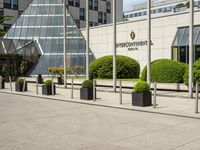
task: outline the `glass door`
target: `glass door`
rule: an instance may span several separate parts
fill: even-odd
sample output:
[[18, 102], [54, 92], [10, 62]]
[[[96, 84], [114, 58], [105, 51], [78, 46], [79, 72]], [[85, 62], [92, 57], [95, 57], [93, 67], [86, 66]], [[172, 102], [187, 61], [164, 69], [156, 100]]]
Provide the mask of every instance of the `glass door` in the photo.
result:
[[200, 46], [196, 46], [195, 49], [195, 60], [196, 60], [200, 59]]
[[187, 59], [188, 55], [187, 57], [187, 51], [186, 47], [180, 47], [179, 54], [179, 61], [185, 63], [187, 63]]

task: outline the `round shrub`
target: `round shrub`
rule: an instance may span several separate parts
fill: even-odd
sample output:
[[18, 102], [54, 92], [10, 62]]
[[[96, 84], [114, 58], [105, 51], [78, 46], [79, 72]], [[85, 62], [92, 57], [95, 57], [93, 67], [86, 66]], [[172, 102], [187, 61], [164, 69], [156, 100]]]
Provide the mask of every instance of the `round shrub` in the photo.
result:
[[52, 81], [50, 80], [46, 80], [44, 83], [45, 86], [52, 86]]
[[137, 92], [145, 92], [150, 91], [150, 87], [148, 83], [144, 81], [141, 81], [141, 80], [137, 82], [134, 88], [134, 91]]
[[93, 82], [90, 80], [85, 80], [82, 84], [82, 88], [93, 88]]
[[24, 79], [20, 78], [18, 78], [16, 82], [16, 83], [23, 84], [24, 83]]
[[[111, 56], [107, 56], [97, 59], [91, 63], [89, 67], [90, 77], [91, 79], [96, 78], [108, 79], [112, 79], [113, 77], [113, 57]], [[129, 57], [125, 56], [118, 55], [116, 58], [117, 74], [117, 78], [138, 78], [139, 76], [140, 71], [140, 67], [139, 63], [135, 60]]]
[[[196, 82], [200, 83], [200, 59], [198, 59], [193, 65], [193, 82], [195, 85]], [[187, 67], [187, 68], [184, 75], [184, 84], [188, 85], [189, 84], [188, 79], [189, 81], [189, 67]]]
[[[188, 65], [186, 64], [171, 60], [167, 59], [159, 59], [161, 60], [157, 60], [151, 63], [151, 80], [160, 83], [183, 83], [183, 77], [185, 73], [186, 69]], [[146, 81], [147, 71], [147, 67], [145, 67], [142, 72], [141, 75], [141, 79], [144, 81]]]

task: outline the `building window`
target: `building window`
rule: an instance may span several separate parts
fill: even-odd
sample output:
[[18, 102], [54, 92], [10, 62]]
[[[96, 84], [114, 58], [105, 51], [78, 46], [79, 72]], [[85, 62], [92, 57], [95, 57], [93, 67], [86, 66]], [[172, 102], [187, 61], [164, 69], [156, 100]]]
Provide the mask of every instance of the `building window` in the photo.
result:
[[11, 0], [12, 2], [12, 8], [16, 10], [18, 10], [18, 0]]
[[107, 22], [107, 14], [104, 12], [98, 12], [98, 22], [101, 23], [106, 24]]
[[11, 0], [4, 0], [4, 8], [12, 9], [11, 8]]
[[110, 2], [106, 2], [106, 11], [107, 13], [111, 13], [111, 3]]
[[18, 0], [4, 0], [4, 8], [13, 9], [18, 10]]
[[98, 23], [90, 21], [89, 23], [90, 27], [97, 26], [98, 26]]
[[4, 12], [3, 9], [0, 9], [0, 17], [3, 17], [4, 16]]
[[80, 0], [68, 0], [68, 4], [69, 6], [80, 7]]
[[89, 9], [98, 11], [98, 0], [89, 0]]
[[85, 20], [85, 9], [84, 8], [80, 8], [80, 20]]
[[98, 12], [98, 22], [101, 23], [103, 22], [103, 13], [102, 12]]

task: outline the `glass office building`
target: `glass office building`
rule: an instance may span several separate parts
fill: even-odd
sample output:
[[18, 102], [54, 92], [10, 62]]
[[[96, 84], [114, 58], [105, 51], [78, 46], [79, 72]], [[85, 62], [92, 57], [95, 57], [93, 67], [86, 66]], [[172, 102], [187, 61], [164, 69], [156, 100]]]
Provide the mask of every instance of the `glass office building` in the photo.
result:
[[[31, 70], [28, 71], [28, 75], [45, 74], [49, 74], [48, 68], [53, 67], [63, 67], [64, 63], [63, 58], [63, 46], [64, 40], [63, 35], [64, 25], [63, 21], [64, 17], [63, 12], [63, 0], [33, 0], [33, 1], [3, 38], [3, 42], [2, 47], [6, 54], [16, 54], [23, 57], [24, 60], [28, 61], [31, 66]], [[66, 21], [67, 25], [66, 29], [67, 31], [66, 48], [67, 46], [67, 63], [68, 67], [72, 67], [76, 65], [80, 65], [85, 67], [86, 42], [83, 36], [80, 31], [77, 27], [69, 11], [67, 11]], [[92, 53], [90, 53], [90, 60], [94, 59]]]

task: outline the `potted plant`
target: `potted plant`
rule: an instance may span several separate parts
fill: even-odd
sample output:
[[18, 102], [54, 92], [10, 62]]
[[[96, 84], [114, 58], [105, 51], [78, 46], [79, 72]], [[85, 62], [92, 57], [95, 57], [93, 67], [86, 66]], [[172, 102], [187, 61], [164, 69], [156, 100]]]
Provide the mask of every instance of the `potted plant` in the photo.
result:
[[38, 84], [43, 84], [43, 79], [41, 74], [38, 74], [37, 81], [38, 79]]
[[132, 105], [134, 106], [138, 106], [142, 107], [151, 106], [152, 104], [152, 98], [151, 94], [152, 95], [150, 91], [150, 86], [145, 81], [141, 81], [141, 80], [137, 82], [134, 88], [134, 92], [132, 92]]
[[[24, 79], [20, 78], [18, 78], [15, 84], [15, 91], [20, 92], [24, 91], [23, 90], [24, 83]], [[27, 82], [25, 82], [25, 91], [27, 91]]]
[[[46, 80], [44, 83], [44, 85], [42, 85], [42, 94], [45, 95], [52, 95], [52, 81], [50, 80]], [[53, 91], [54, 89], [54, 94], [56, 94], [56, 86], [54, 84], [53, 88], [54, 87]]]
[[3, 77], [1, 75], [0, 78], [1, 84], [0, 89], [4, 89], [5, 87], [5, 82]]
[[58, 74], [59, 76], [57, 78], [58, 85], [63, 85], [64, 81], [63, 80], [64, 68], [58, 68]]
[[[82, 88], [80, 90], [80, 99], [85, 100], [92, 100], [93, 98], [93, 82], [90, 80], [85, 80], [82, 84]], [[95, 91], [96, 93], [96, 90]]]

